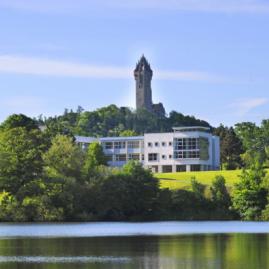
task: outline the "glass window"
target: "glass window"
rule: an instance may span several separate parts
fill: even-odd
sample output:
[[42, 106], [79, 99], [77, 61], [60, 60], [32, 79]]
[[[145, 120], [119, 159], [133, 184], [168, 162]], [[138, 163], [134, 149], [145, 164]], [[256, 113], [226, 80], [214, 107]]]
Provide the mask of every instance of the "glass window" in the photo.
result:
[[157, 142], [155, 142], [155, 147], [158, 147], [159, 145], [159, 143]]
[[140, 148], [140, 144], [139, 141], [128, 141], [128, 148]]
[[148, 147], [152, 147], [152, 143], [150, 142], [148, 142]]
[[138, 154], [129, 154], [128, 156], [128, 160], [140, 160], [140, 155]]
[[122, 142], [119, 141], [115, 142], [114, 143], [114, 148], [117, 149], [122, 149], [126, 148], [126, 142]]
[[199, 151], [198, 151], [194, 150], [196, 151], [176, 151], [175, 154], [175, 158], [178, 159], [196, 159], [200, 157], [200, 155]]
[[149, 153], [148, 156], [148, 161], [157, 161], [158, 159], [158, 154], [156, 153]]
[[162, 146], [165, 147], [166, 146], [166, 142], [162, 142]]
[[106, 142], [105, 145], [105, 149], [112, 149], [113, 147], [113, 143], [111, 142]]
[[117, 161], [126, 161], [127, 160], [126, 155], [127, 154], [119, 154], [115, 155], [116, 162]]
[[198, 145], [198, 139], [196, 138], [179, 138], [175, 139], [175, 150], [197, 150], [199, 148]]
[[166, 155], [162, 155], [162, 159], [165, 160], [166, 159]]

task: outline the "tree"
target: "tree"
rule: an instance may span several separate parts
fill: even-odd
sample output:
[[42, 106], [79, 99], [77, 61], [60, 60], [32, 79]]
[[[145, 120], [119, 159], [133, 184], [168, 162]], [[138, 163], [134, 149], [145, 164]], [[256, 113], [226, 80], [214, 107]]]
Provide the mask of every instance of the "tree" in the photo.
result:
[[219, 136], [220, 138], [220, 151], [221, 163], [222, 169], [232, 170], [237, 168], [241, 168], [242, 166], [242, 161], [240, 155], [244, 152], [243, 150], [243, 146], [241, 141], [236, 134], [233, 128], [232, 127], [228, 128], [221, 125], [219, 127], [214, 130], [214, 134]]
[[211, 196], [211, 200], [215, 208], [215, 215], [214, 213], [215, 218], [224, 219], [231, 219], [233, 216], [232, 211], [231, 213], [230, 207], [232, 206], [231, 199], [231, 198], [227, 189], [225, 185], [225, 178], [222, 176], [216, 176], [210, 188]]
[[[197, 126], [212, 127], [205, 121], [197, 119], [193, 116], [186, 116], [181, 113], [175, 112], [177, 111], [171, 111], [168, 120], [170, 127], [170, 128], [173, 127], [178, 126], [176, 127], [185, 126]], [[166, 120], [167, 122], [167, 119], [165, 119]]]
[[38, 129], [38, 126], [36, 122], [30, 118], [22, 114], [14, 114], [10, 116], [1, 124], [0, 129], [8, 130], [21, 127], [25, 128], [28, 131], [36, 129]]
[[236, 126], [235, 131], [237, 135], [242, 142], [244, 153], [241, 155], [243, 160], [247, 167], [251, 167], [253, 163], [258, 160], [260, 163], [264, 163], [264, 162], [266, 158], [266, 154], [265, 150], [267, 145], [269, 145], [269, 143], [267, 144], [266, 144], [264, 139], [263, 138], [263, 129], [259, 127], [254, 123], [248, 122], [244, 122], [242, 123], [234, 125]]
[[76, 179], [80, 179], [81, 177], [82, 166], [83, 166], [85, 156], [83, 152], [78, 145], [75, 144], [72, 138], [62, 135], [58, 135], [52, 140], [52, 144], [50, 148], [43, 156], [43, 158], [47, 167], [47, 171], [50, 176], [55, 177], [69, 178], [71, 177]]
[[95, 203], [97, 207], [96, 211], [100, 213], [99, 217], [103, 220], [115, 219], [126, 220], [147, 219], [153, 216], [159, 193], [159, 183], [157, 179], [153, 178], [152, 174], [147, 170], [143, 169], [141, 164], [132, 161], [125, 165], [123, 169], [112, 174], [102, 181], [97, 183], [99, 186], [96, 192], [99, 194], [96, 202]]
[[102, 146], [98, 142], [94, 142], [90, 144], [88, 148], [85, 161], [84, 170], [86, 174], [86, 175], [90, 175], [93, 170], [97, 167], [101, 165], [106, 165], [107, 163], [107, 158], [104, 154]]
[[[87, 136], [118, 136], [140, 134], [147, 132], [166, 132], [171, 131], [172, 127], [177, 126], [204, 126], [211, 127], [207, 122], [199, 120], [192, 116], [186, 116], [180, 113], [174, 111], [170, 113], [169, 117], [160, 118], [147, 110], [141, 109], [134, 111], [126, 107], [118, 107], [114, 105], [110, 105], [93, 111], [84, 111], [80, 108], [75, 112], [66, 109], [63, 115], [56, 117], [46, 119], [45, 124], [49, 130], [59, 130], [63, 134], [63, 130], [68, 133]], [[133, 130], [131, 132], [127, 130]]]
[[205, 188], [206, 186], [200, 183], [194, 178], [192, 178], [191, 181], [191, 189], [196, 197], [198, 199], [203, 200], [205, 191]]
[[119, 135], [121, 137], [126, 137], [137, 136], [138, 134], [133, 130], [123, 130], [125, 131], [121, 131]]
[[233, 202], [233, 207], [238, 213], [243, 220], [258, 220], [261, 218], [261, 214], [265, 207], [267, 202], [267, 191], [264, 185], [265, 183], [266, 172], [258, 161], [256, 161], [249, 170], [243, 170], [240, 182], [235, 185], [235, 190], [234, 190], [232, 202]]
[[128, 194], [130, 206], [128, 209], [133, 215], [138, 216], [142, 216], [146, 217], [152, 214], [156, 201], [157, 197], [159, 193], [159, 181], [153, 177], [152, 173], [148, 170], [144, 169], [140, 163], [134, 161], [130, 161], [124, 166], [122, 171], [127, 177], [126, 183], [128, 187]]
[[225, 178], [222, 176], [216, 176], [214, 182], [213, 180], [212, 185], [210, 188], [212, 198], [211, 196], [212, 201], [217, 205], [217, 206], [228, 210], [231, 205], [231, 198], [225, 185]]
[[22, 127], [17, 127], [19, 128], [14, 128], [5, 130], [0, 132], [0, 188], [6, 190], [12, 194], [16, 194], [19, 189], [24, 185], [33, 180], [40, 177], [42, 174], [43, 164], [42, 155], [46, 148], [46, 144], [44, 142], [44, 138], [40, 130], [36, 129], [28, 130]]

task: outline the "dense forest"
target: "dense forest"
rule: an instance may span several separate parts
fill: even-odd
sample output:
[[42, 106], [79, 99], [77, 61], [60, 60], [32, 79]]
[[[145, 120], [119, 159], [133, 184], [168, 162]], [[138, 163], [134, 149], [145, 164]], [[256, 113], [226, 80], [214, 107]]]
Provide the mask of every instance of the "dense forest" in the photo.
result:
[[[132, 111], [127, 108], [119, 108], [113, 105], [92, 112], [84, 111], [79, 107], [76, 112], [66, 110], [63, 115], [57, 117], [32, 119], [24, 115], [13, 115], [7, 118], [0, 126], [0, 221], [78, 221], [113, 220], [227, 220], [235, 219], [250, 220], [269, 220], [268, 187], [266, 172], [269, 158], [269, 121], [265, 121], [259, 126], [253, 123], [238, 123], [235, 128], [222, 126], [213, 128], [206, 122], [173, 111], [165, 118], [159, 118], [145, 111]], [[220, 176], [216, 177], [209, 189], [193, 178], [191, 184], [191, 188], [173, 191], [160, 188], [160, 183], [149, 171], [144, 169], [139, 163], [129, 162], [121, 169], [110, 168], [106, 164], [106, 160], [101, 147], [98, 143], [91, 144], [87, 151], [82, 150], [74, 141], [74, 134], [93, 136], [125, 136], [150, 132], [171, 131], [172, 126], [192, 126], [195, 125], [210, 126], [213, 132], [221, 137], [221, 160], [223, 169], [235, 169], [242, 168], [242, 174], [239, 182], [232, 191], [226, 188], [224, 178]]]
[[126, 107], [118, 107], [114, 105], [109, 106], [89, 112], [90, 111], [84, 111], [83, 107], [78, 107], [76, 111], [65, 109], [63, 115], [55, 117], [45, 118], [41, 116], [36, 120], [38, 123], [58, 132], [66, 132], [79, 135], [88, 136], [120, 136], [125, 135], [128, 130], [135, 134], [143, 134], [149, 132], [162, 132], [171, 131], [174, 126], [200, 126], [211, 127], [207, 122], [197, 119], [192, 116], [184, 116], [183, 114], [172, 111], [168, 117], [159, 117], [143, 109], [137, 111], [133, 111]]

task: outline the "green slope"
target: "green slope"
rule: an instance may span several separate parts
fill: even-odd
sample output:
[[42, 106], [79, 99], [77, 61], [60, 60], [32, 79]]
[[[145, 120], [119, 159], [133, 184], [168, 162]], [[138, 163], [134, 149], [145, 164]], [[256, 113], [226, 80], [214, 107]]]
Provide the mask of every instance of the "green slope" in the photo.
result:
[[242, 171], [240, 170], [234, 170], [230, 171], [216, 171], [194, 172], [187, 172], [173, 173], [169, 173], [155, 174], [155, 178], [156, 177], [160, 179], [161, 186], [162, 188], [177, 189], [188, 189], [190, 186], [190, 182], [193, 177], [195, 177], [195, 179], [203, 184], [207, 185], [211, 185], [211, 184], [213, 180], [217, 175], [221, 175], [225, 178], [227, 187], [232, 188], [234, 184], [235, 183], [239, 181], [239, 175], [240, 177]]

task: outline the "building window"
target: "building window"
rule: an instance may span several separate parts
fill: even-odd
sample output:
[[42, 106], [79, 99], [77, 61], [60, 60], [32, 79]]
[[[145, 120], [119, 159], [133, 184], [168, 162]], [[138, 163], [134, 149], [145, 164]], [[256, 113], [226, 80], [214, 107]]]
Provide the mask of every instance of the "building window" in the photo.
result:
[[155, 147], [158, 147], [159, 145], [159, 143], [157, 142], [155, 142]]
[[175, 153], [175, 158], [178, 159], [199, 159], [200, 155], [199, 151], [178, 151], [176, 152]]
[[162, 146], [165, 147], [166, 146], [166, 142], [162, 142]]
[[128, 156], [128, 160], [140, 160], [140, 155], [138, 154], [129, 154]]
[[113, 149], [113, 143], [111, 142], [106, 142], [105, 145], [105, 149]]
[[172, 146], [174, 144], [171, 142], [169, 142], [169, 146]]
[[142, 154], [142, 161], [144, 161], [144, 154]]
[[169, 159], [172, 159], [172, 155], [169, 155]]
[[116, 162], [117, 161], [125, 161], [126, 163], [127, 157], [126, 159], [126, 154], [119, 154], [115, 155]]
[[166, 160], [166, 155], [162, 155], [162, 159], [165, 160]]
[[162, 172], [165, 173], [172, 173], [172, 169], [173, 170], [171, 165], [166, 165], [162, 166]]
[[152, 147], [152, 143], [150, 142], [148, 142], [148, 147]]
[[149, 153], [148, 156], [148, 161], [157, 161], [158, 159], [158, 154], [156, 153]]
[[126, 142], [115, 142], [114, 144], [114, 148], [117, 149], [122, 149], [126, 148]]
[[128, 148], [132, 148], [130, 149], [135, 148], [140, 148], [140, 142], [138, 141], [128, 141]]
[[198, 140], [198, 138], [176, 138], [175, 141], [175, 150], [195, 150], [199, 149]]

